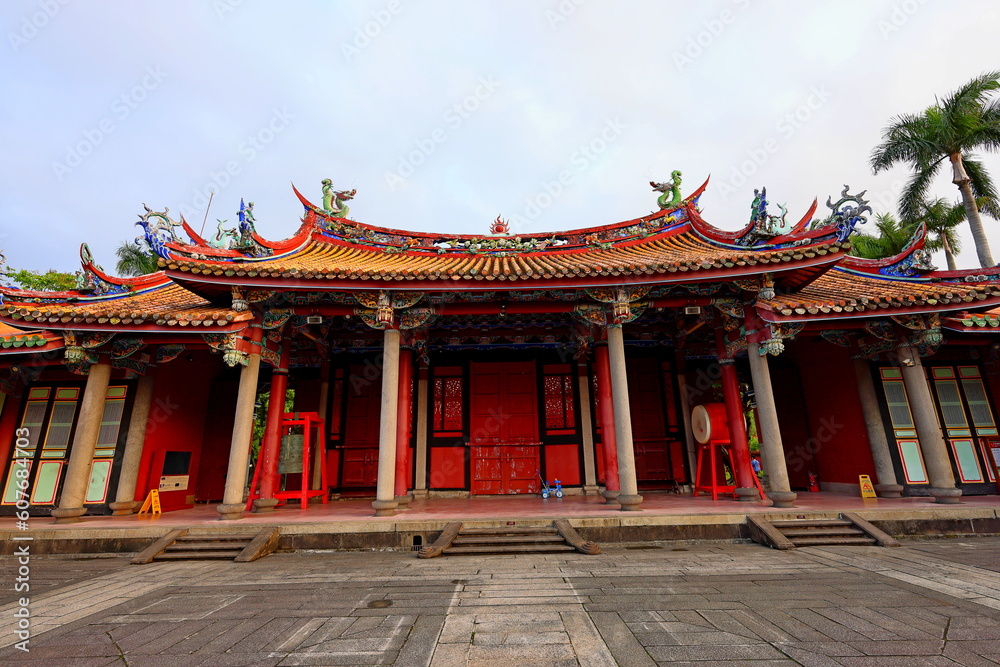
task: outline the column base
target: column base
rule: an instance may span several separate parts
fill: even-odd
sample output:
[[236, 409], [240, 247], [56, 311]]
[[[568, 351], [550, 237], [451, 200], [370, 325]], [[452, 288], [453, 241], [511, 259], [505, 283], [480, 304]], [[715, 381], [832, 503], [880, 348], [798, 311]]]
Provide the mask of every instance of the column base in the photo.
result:
[[613, 506], [618, 505], [618, 501], [617, 499], [621, 492], [617, 490], [613, 490], [603, 489], [600, 494], [605, 500], [605, 504]]
[[585, 485], [582, 490], [584, 495], [592, 496], [593, 495], [597, 495], [601, 492], [597, 485]]
[[219, 520], [237, 520], [242, 519], [245, 505], [241, 503], [239, 504], [222, 504], [217, 506], [216, 509], [220, 515]]
[[405, 494], [407, 495], [395, 496], [394, 500], [397, 504], [397, 509], [402, 510], [409, 510], [409, 504], [414, 497], [410, 494]]
[[628, 494], [618, 494], [617, 500], [620, 505], [620, 511], [639, 511], [643, 498], [641, 495], [635, 494], [634, 495]]
[[109, 507], [112, 511], [112, 516], [125, 516], [133, 514], [137, 508], [142, 504], [137, 501], [125, 501], [119, 502], [115, 502], [109, 503]]
[[427, 489], [414, 489], [411, 493], [413, 500], [420, 500], [427, 499], [429, 494]]
[[274, 498], [259, 498], [254, 500], [252, 504], [254, 513], [266, 513], [273, 512], [276, 506], [279, 502], [279, 500]]
[[780, 508], [795, 508], [794, 501], [798, 495], [794, 492], [768, 491], [767, 494], [768, 498], [772, 501], [773, 507]]
[[375, 510], [374, 516], [393, 516], [397, 507], [397, 502], [394, 500], [376, 500], [372, 502], [372, 506]]
[[935, 503], [946, 504], [957, 504], [961, 502], [960, 498], [962, 494], [962, 490], [957, 488], [942, 488], [930, 487], [930, 493], [935, 499]]
[[760, 500], [759, 491], [754, 487], [739, 487], [735, 489], [735, 494], [739, 502], [754, 502]]
[[59, 524], [66, 524], [79, 522], [81, 517], [86, 513], [86, 508], [81, 507], [77, 508], [58, 508], [51, 510], [51, 516], [55, 519], [54, 523]]
[[901, 498], [903, 489], [902, 485], [890, 484], [875, 484], [875, 489], [879, 497], [884, 498]]

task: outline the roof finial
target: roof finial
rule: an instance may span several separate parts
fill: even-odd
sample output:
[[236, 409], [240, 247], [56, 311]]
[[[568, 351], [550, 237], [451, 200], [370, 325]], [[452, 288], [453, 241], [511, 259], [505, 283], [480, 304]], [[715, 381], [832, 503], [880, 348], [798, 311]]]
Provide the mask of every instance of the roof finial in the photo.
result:
[[493, 235], [509, 235], [510, 232], [509, 221], [502, 219], [499, 214], [490, 226], [490, 233]]

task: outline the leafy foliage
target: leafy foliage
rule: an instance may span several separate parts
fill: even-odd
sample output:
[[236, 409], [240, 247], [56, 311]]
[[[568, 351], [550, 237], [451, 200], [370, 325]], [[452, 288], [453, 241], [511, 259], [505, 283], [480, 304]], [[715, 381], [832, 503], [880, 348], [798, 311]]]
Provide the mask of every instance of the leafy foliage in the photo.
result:
[[850, 254], [863, 258], [878, 259], [900, 254], [912, 237], [918, 222], [905, 223], [900, 221], [892, 213], [880, 213], [875, 217], [874, 224], [878, 234], [874, 235], [863, 233], [856, 233], [852, 238], [852, 247]]
[[157, 256], [148, 246], [143, 247], [134, 242], [123, 242], [115, 251], [117, 258], [116, 271], [119, 276], [137, 276], [146, 275], [158, 271]]
[[34, 271], [25, 269], [16, 269], [4, 267], [2, 273], [3, 277], [23, 289], [31, 291], [66, 291], [74, 289], [77, 279], [76, 274], [72, 273], [62, 272], [52, 269], [45, 272]]

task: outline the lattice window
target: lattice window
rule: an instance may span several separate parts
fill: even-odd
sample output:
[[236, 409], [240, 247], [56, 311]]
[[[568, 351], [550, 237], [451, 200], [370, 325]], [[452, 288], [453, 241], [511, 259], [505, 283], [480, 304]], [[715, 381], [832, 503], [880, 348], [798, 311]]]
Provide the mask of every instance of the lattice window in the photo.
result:
[[461, 435], [464, 427], [463, 423], [464, 415], [463, 409], [464, 387], [464, 381], [461, 368], [435, 368], [432, 387], [433, 403], [433, 410], [432, 429], [436, 435]]
[[567, 431], [575, 429], [576, 423], [572, 367], [568, 365], [553, 365], [543, 367], [543, 386], [545, 425], [547, 431]]

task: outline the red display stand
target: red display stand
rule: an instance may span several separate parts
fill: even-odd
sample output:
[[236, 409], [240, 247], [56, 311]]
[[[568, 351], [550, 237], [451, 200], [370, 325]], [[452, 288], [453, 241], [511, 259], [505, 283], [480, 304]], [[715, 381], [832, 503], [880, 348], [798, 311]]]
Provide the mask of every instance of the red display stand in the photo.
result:
[[[712, 440], [707, 443], [700, 444], [698, 448], [696, 466], [695, 483], [693, 494], [696, 498], [700, 491], [711, 493], [713, 501], [718, 499], [718, 494], [731, 494], [735, 497], [735, 486], [725, 484], [723, 480], [718, 479], [721, 474], [724, 478], [724, 470], [720, 464], [724, 461], [721, 456], [730, 461], [728, 448], [730, 441], [726, 440]], [[707, 453], [709, 482], [703, 484], [703, 467]]]
[[[280, 500], [299, 499], [301, 509], [306, 509], [310, 497], [321, 497], [323, 505], [329, 502], [326, 465], [320, 467], [321, 489], [309, 489], [310, 481], [311, 446], [314, 440], [321, 447], [325, 442], [323, 421], [316, 412], [296, 412], [294, 413], [284, 413], [281, 425], [282, 435], [289, 434], [294, 427], [302, 427], [303, 432], [301, 481], [299, 489], [276, 491], [274, 497]], [[246, 507], [247, 512], [251, 510], [253, 501], [259, 497], [259, 480], [261, 469], [259, 465], [255, 468]]]

